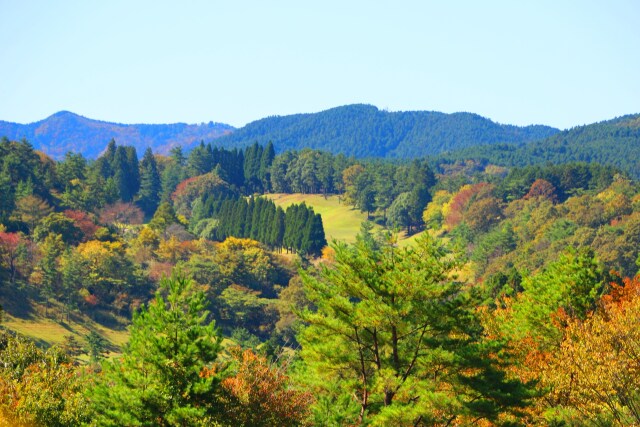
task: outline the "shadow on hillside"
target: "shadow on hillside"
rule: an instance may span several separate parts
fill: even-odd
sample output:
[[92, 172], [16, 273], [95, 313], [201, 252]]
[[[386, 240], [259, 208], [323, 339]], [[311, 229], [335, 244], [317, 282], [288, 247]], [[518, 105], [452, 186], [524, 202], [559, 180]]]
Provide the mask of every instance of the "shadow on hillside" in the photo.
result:
[[92, 320], [101, 325], [110, 329], [115, 330], [122, 330], [126, 329], [126, 325], [115, 315], [112, 312], [104, 310], [97, 310], [89, 314]]
[[26, 320], [32, 320], [36, 314], [36, 311], [28, 291], [23, 289], [19, 290], [15, 288], [11, 288], [5, 285], [0, 290], [0, 301], [4, 311], [14, 317]]

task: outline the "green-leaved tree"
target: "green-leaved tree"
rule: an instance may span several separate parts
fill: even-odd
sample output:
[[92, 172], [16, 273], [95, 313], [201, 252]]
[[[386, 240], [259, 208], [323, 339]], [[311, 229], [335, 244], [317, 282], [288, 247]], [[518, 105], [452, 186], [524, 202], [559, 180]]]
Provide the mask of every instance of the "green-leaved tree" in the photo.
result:
[[481, 419], [493, 421], [514, 419], [530, 395], [529, 389], [519, 381], [508, 379], [500, 364], [500, 344], [486, 339], [472, 305], [472, 301], [462, 284], [455, 280], [453, 273], [458, 265], [454, 256], [429, 236], [419, 239], [413, 247], [401, 249], [375, 239], [364, 229], [354, 245], [335, 243], [335, 264], [321, 269], [317, 274], [302, 272], [305, 292], [317, 309], [304, 311], [301, 316], [308, 325], [299, 336], [305, 377], [317, 399], [314, 408], [315, 421], [323, 425], [380, 425], [466, 425]]
[[209, 318], [205, 294], [194, 282], [180, 274], [175, 274], [170, 278], [162, 278], [155, 300], [134, 316], [130, 339], [121, 357], [105, 364], [105, 373], [90, 396], [95, 409], [97, 425], [160, 426], [213, 425], [218, 412], [218, 398], [219, 378], [216, 372], [215, 362], [220, 348], [220, 338], [213, 322]]

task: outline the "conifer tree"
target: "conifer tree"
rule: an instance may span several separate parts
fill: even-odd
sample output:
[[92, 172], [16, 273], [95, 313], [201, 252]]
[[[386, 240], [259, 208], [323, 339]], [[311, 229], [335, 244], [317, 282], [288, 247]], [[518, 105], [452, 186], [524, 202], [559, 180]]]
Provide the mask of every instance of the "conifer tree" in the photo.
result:
[[159, 204], [161, 192], [162, 190], [160, 176], [157, 168], [157, 164], [152, 152], [151, 148], [147, 148], [140, 164], [141, 168], [141, 180], [139, 196], [139, 203], [146, 215], [152, 215], [156, 210]]
[[275, 150], [272, 142], [269, 141], [263, 151], [260, 161], [260, 168], [259, 166], [258, 176], [262, 184], [263, 192], [271, 192], [271, 166], [275, 158]]
[[121, 357], [105, 364], [105, 370], [100, 382], [89, 394], [96, 412], [96, 420], [99, 425], [213, 425], [219, 412], [219, 379], [215, 369], [215, 364], [220, 347], [220, 338], [213, 322], [209, 320], [205, 293], [190, 280], [179, 274], [175, 274], [170, 278], [162, 278], [155, 300], [134, 316], [130, 339]]
[[335, 244], [335, 266], [321, 268], [318, 275], [301, 272], [307, 296], [317, 309], [300, 313], [309, 326], [299, 335], [309, 386], [316, 390], [316, 421], [322, 424], [423, 425], [472, 425], [483, 419], [494, 421], [511, 414], [511, 421], [515, 421], [531, 395], [529, 389], [520, 382], [508, 379], [500, 367], [501, 345], [483, 338], [483, 331], [464, 286], [451, 277], [457, 266], [455, 258], [427, 235], [410, 248], [399, 249], [390, 244], [375, 241], [365, 230], [353, 246], [340, 243]]
[[114, 158], [112, 165], [112, 168], [114, 172], [114, 180], [118, 188], [120, 199], [125, 202], [130, 202], [134, 195], [131, 188], [129, 168], [126, 149], [122, 146], [118, 146]]

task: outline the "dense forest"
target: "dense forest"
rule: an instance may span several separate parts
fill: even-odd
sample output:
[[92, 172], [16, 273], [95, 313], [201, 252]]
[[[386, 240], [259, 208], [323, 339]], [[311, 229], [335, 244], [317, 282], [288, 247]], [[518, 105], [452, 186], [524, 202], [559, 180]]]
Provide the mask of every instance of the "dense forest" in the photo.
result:
[[512, 144], [500, 144], [469, 147], [442, 155], [438, 159], [445, 163], [451, 163], [459, 160], [474, 159], [482, 161], [486, 163], [510, 167], [551, 163], [558, 164], [574, 161], [593, 162], [617, 167], [631, 174], [636, 178], [640, 177], [640, 115], [635, 114], [621, 117], [611, 120], [584, 126], [577, 127], [561, 132], [541, 141], [537, 141], [522, 145]]
[[[57, 162], [23, 141], [0, 139], [0, 296], [5, 324], [0, 332], [0, 426], [106, 425], [336, 426], [349, 425], [396, 426], [634, 425], [640, 423], [638, 384], [640, 301], [640, 188], [631, 173], [592, 161], [506, 167], [486, 159], [441, 161], [435, 170], [426, 158], [402, 161], [368, 160], [306, 148], [299, 151], [256, 142], [239, 149], [201, 143], [188, 153], [176, 146], [165, 156], [147, 149], [140, 159], [135, 147], [110, 141], [95, 161], [71, 151]], [[274, 193], [338, 195], [340, 201], [366, 217], [353, 242], [327, 242], [324, 218], [304, 202], [281, 207], [268, 197]], [[8, 327], [22, 323], [62, 325], [69, 333], [55, 339], [33, 341]], [[116, 332], [127, 336], [121, 343], [113, 339]], [[631, 129], [629, 118], [619, 121]]]
[[220, 138], [216, 143], [225, 146], [245, 146], [257, 141], [264, 143], [276, 140], [281, 151], [309, 148], [361, 158], [372, 157], [403, 158], [415, 158], [480, 144], [513, 143], [523, 143], [544, 138], [557, 133], [557, 129], [541, 125], [522, 127], [498, 124], [475, 114], [467, 113], [449, 114], [423, 111], [407, 112], [389, 112], [380, 110], [373, 106], [356, 104], [334, 108], [319, 113], [269, 117], [250, 123], [230, 134]]

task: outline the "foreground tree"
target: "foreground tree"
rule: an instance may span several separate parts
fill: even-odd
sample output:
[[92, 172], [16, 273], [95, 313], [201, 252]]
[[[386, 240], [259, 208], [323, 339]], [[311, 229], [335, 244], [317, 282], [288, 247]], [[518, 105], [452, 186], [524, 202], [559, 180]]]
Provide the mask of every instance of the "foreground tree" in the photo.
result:
[[470, 423], [482, 419], [492, 422], [505, 421], [521, 407], [526, 406], [529, 391], [521, 382], [507, 379], [501, 368], [498, 344], [485, 339], [480, 323], [472, 310], [471, 300], [462, 285], [452, 278], [457, 264], [452, 255], [428, 236], [418, 240], [414, 248], [400, 249], [388, 244], [378, 242], [364, 230], [354, 246], [335, 244], [335, 265], [323, 268], [317, 276], [307, 272], [303, 272], [305, 291], [318, 310], [302, 312], [302, 318], [310, 325], [299, 335], [306, 372], [302, 377], [312, 378], [310, 386], [318, 398], [314, 408], [316, 421], [325, 424], [418, 425], [446, 425]]
[[225, 409], [225, 418], [231, 425], [252, 427], [265, 426], [301, 426], [308, 414], [312, 397], [310, 393], [293, 388], [286, 372], [288, 365], [285, 361], [281, 366], [270, 363], [265, 357], [256, 354], [251, 350], [242, 351], [239, 347], [230, 350], [234, 363], [235, 375], [224, 380], [222, 386], [229, 394], [229, 399]]
[[70, 359], [55, 346], [45, 351], [38, 349], [34, 343], [18, 336], [14, 336], [5, 331], [0, 331], [0, 391], [0, 426], [79, 426], [89, 421], [89, 408], [83, 394], [86, 383], [86, 378], [79, 376]]
[[557, 406], [555, 416], [572, 425], [583, 425], [589, 422], [594, 425], [628, 426], [640, 424], [640, 394], [638, 387], [640, 380], [640, 328], [640, 276], [633, 279], [625, 279], [623, 286], [614, 285], [611, 293], [600, 298], [599, 309], [583, 320], [577, 317], [568, 317], [563, 340], [559, 350], [551, 356], [541, 382], [551, 390], [547, 400]]
[[191, 425], [211, 425], [216, 419], [219, 383], [215, 363], [220, 347], [220, 338], [213, 322], [209, 322], [205, 293], [190, 280], [178, 274], [161, 280], [155, 300], [134, 316], [130, 339], [121, 358], [105, 364], [105, 372], [99, 383], [90, 396], [99, 425], [147, 425], [152, 426]]

